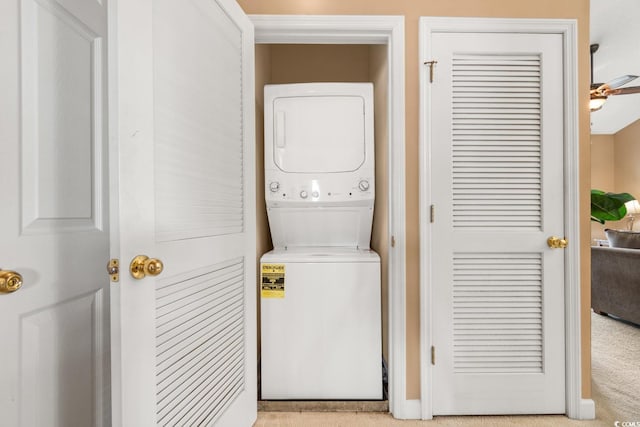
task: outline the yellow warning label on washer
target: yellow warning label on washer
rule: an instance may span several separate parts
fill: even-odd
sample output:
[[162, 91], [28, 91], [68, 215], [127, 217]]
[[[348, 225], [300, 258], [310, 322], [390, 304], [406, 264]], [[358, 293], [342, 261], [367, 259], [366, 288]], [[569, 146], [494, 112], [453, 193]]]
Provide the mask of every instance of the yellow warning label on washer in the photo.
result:
[[262, 264], [261, 271], [261, 298], [284, 298], [285, 286], [285, 264]]

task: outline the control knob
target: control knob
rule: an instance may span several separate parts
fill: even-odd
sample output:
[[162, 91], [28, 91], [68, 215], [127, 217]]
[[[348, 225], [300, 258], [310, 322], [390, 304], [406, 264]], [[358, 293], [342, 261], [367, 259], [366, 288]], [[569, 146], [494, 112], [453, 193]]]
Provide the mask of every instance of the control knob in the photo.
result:
[[369, 182], [366, 180], [361, 180], [358, 185], [359, 190], [364, 191], [365, 191], [369, 190], [370, 186]]
[[300, 197], [303, 199], [305, 199], [309, 196], [308, 195], [307, 191], [303, 190], [300, 193]]
[[277, 192], [279, 189], [279, 183], [274, 181], [275, 182], [271, 182], [269, 186], [271, 192]]

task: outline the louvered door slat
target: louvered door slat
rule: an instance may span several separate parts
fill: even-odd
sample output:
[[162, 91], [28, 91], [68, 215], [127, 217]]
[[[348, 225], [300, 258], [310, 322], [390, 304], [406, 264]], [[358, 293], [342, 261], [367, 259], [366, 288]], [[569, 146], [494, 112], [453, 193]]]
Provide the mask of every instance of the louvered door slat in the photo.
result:
[[475, 93], [466, 93], [462, 90], [459, 90], [455, 93], [451, 93], [451, 98], [457, 102], [479, 103], [494, 102], [498, 103], [501, 102], [515, 102], [536, 103], [539, 98], [539, 91], [519, 91], [515, 93], [508, 91], [496, 91], [492, 94], [485, 91], [480, 97]]
[[158, 423], [162, 425], [196, 425], [217, 415], [219, 408], [213, 406], [226, 404], [243, 389], [244, 379], [243, 374], [244, 350], [244, 260], [239, 258], [205, 268], [162, 283], [157, 294], [157, 326], [156, 330], [157, 362], [157, 403]]
[[473, 67], [469, 64], [461, 60], [459, 62], [464, 63], [468, 66], [464, 69], [458, 69], [454, 71], [454, 77], [463, 76], [486, 76], [490, 77], [503, 76], [512, 76], [516, 73], [521, 76], [531, 76], [538, 77], [540, 76], [538, 68], [536, 67], [537, 61], [533, 62], [531, 67], [508, 67], [508, 69], [499, 69], [500, 65], [486, 69], [489, 67], [481, 68]]
[[[541, 372], [543, 365], [542, 340], [542, 260], [539, 254], [491, 254], [456, 253], [453, 262], [453, 291], [454, 371], [467, 373], [524, 372]], [[525, 346], [518, 342], [524, 337], [528, 337]]]
[[207, 378], [219, 368], [221, 359], [228, 355], [228, 348], [232, 348], [242, 337], [238, 334], [231, 334], [220, 341], [221, 347], [215, 349], [208, 349], [209, 353], [201, 354], [196, 363], [177, 372], [164, 383], [159, 384], [158, 395], [159, 417], [162, 418], [172, 413], [174, 414], [185, 409], [189, 405], [188, 396], [201, 389]]
[[513, 142], [514, 145], [536, 145], [540, 135], [539, 127], [537, 123], [525, 123], [521, 122], [503, 123], [493, 123], [487, 122], [482, 124], [474, 123], [460, 123], [459, 128], [453, 130], [452, 134], [457, 141], [464, 141], [465, 144], [486, 145], [492, 143], [502, 144]]
[[239, 311], [233, 307], [216, 308], [213, 315], [200, 325], [198, 329], [171, 342], [159, 343], [157, 347], [157, 362], [159, 371], [158, 376], [161, 378], [163, 369], [171, 369], [170, 366], [186, 357], [190, 357], [193, 349], [203, 342], [212, 340], [219, 336], [221, 331], [235, 321]]
[[539, 88], [534, 86], [528, 87], [522, 87], [518, 90], [514, 90], [514, 87], [496, 85], [491, 87], [489, 92], [486, 87], [468, 85], [470, 86], [462, 86], [457, 88], [453, 93], [454, 102], [459, 96], [468, 96], [466, 97], [476, 96], [481, 97], [485, 94], [492, 96], [498, 94], [501, 96], [509, 96], [515, 92], [517, 97], [529, 97], [539, 99], [540, 92]]
[[[540, 84], [540, 62], [537, 56], [454, 55], [452, 67], [452, 158], [453, 222], [455, 228], [476, 228], [480, 227], [539, 228], [541, 223], [540, 199], [541, 195], [541, 178], [540, 121], [541, 117]], [[523, 194], [531, 195], [532, 204], [512, 203], [519, 200]], [[486, 202], [490, 195], [500, 196], [504, 203]], [[502, 175], [494, 173], [502, 166], [509, 168]], [[475, 205], [473, 209], [466, 208], [460, 201]], [[510, 92], [506, 97], [495, 95], [504, 91]], [[490, 209], [498, 205], [501, 209]]]
[[[159, 416], [159, 422], [163, 425], [200, 425], [192, 420], [202, 415], [203, 408], [206, 409], [208, 404], [213, 404], [217, 403], [209, 400], [223, 397], [238, 379], [241, 373], [238, 369], [241, 364], [241, 357], [238, 357], [233, 365], [227, 361], [223, 361], [226, 367], [226, 372], [219, 369], [211, 374], [211, 376], [204, 377], [195, 391], [188, 395], [180, 402], [174, 401], [170, 402], [173, 411], [164, 416]], [[219, 383], [220, 377], [223, 375], [232, 382]], [[236, 388], [235, 392], [240, 391]]]
[[[244, 232], [244, 163], [242, 101], [242, 32], [222, 13], [201, 10], [202, 5], [189, 4], [182, 12], [167, 12], [171, 7], [158, 7], [155, 19], [159, 28], [179, 25], [179, 19], [195, 19], [198, 25], [189, 25], [190, 31], [169, 41], [161, 30], [157, 32], [154, 53], [154, 114], [155, 208], [156, 238], [161, 242]], [[199, 64], [194, 72], [176, 72], [177, 64]], [[207, 50], [202, 51], [195, 46], [206, 46]]]
[[468, 312], [460, 311], [456, 313], [456, 319], [463, 319], [467, 318], [474, 319], [499, 319], [524, 318], [522, 319], [530, 318], [537, 319], [540, 313], [535, 311], [528, 313], [526, 311], [522, 311], [502, 312], [494, 311], [486, 313]]
[[177, 392], [193, 390], [192, 383], [197, 381], [202, 376], [202, 372], [209, 370], [221, 353], [227, 349], [234, 347], [236, 342], [241, 338], [241, 334], [236, 331], [231, 330], [227, 331], [223, 331], [218, 339], [219, 347], [205, 347], [201, 346], [196, 349], [188, 360], [184, 360], [184, 364], [171, 370], [164, 370], [162, 377], [158, 377], [158, 403], [160, 407], [164, 407], [166, 399], [173, 400], [174, 393]]
[[159, 349], [172, 346], [175, 343], [193, 335], [195, 331], [205, 330], [210, 322], [215, 319], [209, 314], [213, 310], [220, 312], [224, 310], [229, 311], [233, 311], [235, 300], [241, 297], [241, 293], [237, 288], [237, 282], [235, 288], [226, 296], [217, 300], [217, 304], [203, 304], [192, 311], [188, 312], [183, 312], [180, 317], [177, 317], [170, 322], [165, 324], [162, 329], [158, 328], [157, 345]]

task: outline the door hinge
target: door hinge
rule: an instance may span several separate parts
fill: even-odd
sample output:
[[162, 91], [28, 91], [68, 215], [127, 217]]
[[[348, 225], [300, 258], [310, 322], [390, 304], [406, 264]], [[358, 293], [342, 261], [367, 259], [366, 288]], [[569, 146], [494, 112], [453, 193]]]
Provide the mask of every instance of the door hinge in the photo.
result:
[[437, 61], [433, 60], [429, 61], [425, 61], [424, 63], [425, 65], [429, 65], [430, 68], [429, 73], [429, 82], [432, 83], [433, 83], [434, 79], [434, 67], [436, 63], [437, 65]]
[[395, 240], [395, 236], [392, 235], [391, 238], [391, 247], [395, 247], [396, 242]]
[[431, 346], [431, 364], [434, 365], [435, 365], [435, 346]]
[[430, 205], [430, 223], [434, 223], [435, 219], [435, 207], [434, 205]]
[[111, 259], [108, 263], [107, 267], [107, 271], [110, 276], [110, 280], [113, 282], [118, 282], [119, 280], [119, 260], [117, 259]]

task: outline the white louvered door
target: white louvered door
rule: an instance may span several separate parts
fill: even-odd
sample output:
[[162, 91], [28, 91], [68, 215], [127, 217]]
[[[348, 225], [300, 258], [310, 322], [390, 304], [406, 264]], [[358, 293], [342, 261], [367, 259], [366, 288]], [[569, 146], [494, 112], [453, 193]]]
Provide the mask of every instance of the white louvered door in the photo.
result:
[[563, 98], [562, 37], [550, 34], [510, 34], [436, 33], [432, 38], [433, 59], [437, 61], [431, 92], [431, 148], [430, 183], [436, 221], [430, 225], [433, 341], [436, 355], [433, 370], [433, 414], [482, 414], [565, 413], [564, 353], [564, 251], [547, 247], [546, 239], [552, 235], [563, 236]]
[[[113, 132], [117, 134], [119, 154], [113, 163], [119, 165], [119, 182], [113, 180], [117, 223], [112, 236], [112, 256], [121, 259], [120, 282], [113, 284], [113, 425], [134, 426], [251, 426], [255, 420], [257, 408], [256, 347], [254, 131], [253, 29], [249, 20], [233, 0], [138, 0], [118, 2], [115, 13], [117, 80], [113, 82], [117, 101], [112, 104]], [[157, 276], [134, 280], [127, 268], [133, 257], [141, 254], [162, 260], [165, 269]]]

